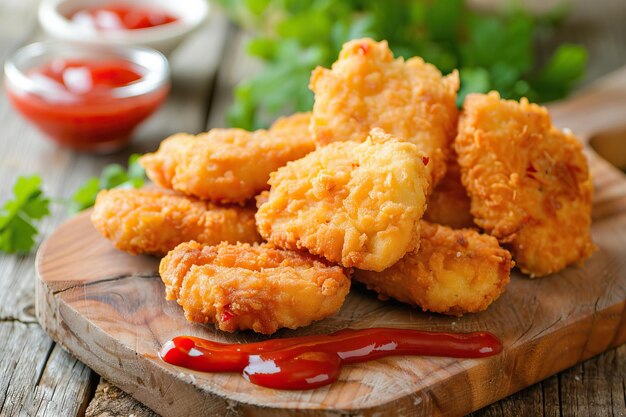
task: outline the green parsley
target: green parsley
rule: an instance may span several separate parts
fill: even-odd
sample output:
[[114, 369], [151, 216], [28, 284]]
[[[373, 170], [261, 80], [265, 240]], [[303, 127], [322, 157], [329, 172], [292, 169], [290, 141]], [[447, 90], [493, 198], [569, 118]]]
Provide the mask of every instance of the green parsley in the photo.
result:
[[70, 200], [68, 209], [70, 214], [74, 214], [85, 209], [93, 206], [98, 192], [105, 189], [120, 188], [139, 188], [143, 186], [146, 178], [144, 170], [138, 162], [140, 155], [134, 154], [129, 157], [127, 169], [118, 164], [112, 164], [105, 167], [99, 177], [93, 177], [88, 179], [73, 195]]
[[[0, 252], [9, 253], [27, 253], [31, 251], [35, 243], [35, 238], [38, 233], [36, 222], [49, 214], [50, 199], [45, 196], [41, 188], [42, 181], [39, 175], [19, 176], [13, 187], [14, 197], [6, 201], [0, 211]], [[96, 196], [100, 190], [115, 188], [139, 188], [143, 186], [146, 179], [144, 169], [137, 163], [140, 155], [134, 154], [129, 157], [127, 170], [118, 164], [112, 164], [105, 167], [102, 172], [100, 177], [93, 177], [89, 179], [78, 189], [67, 203], [71, 215], [94, 205]]]
[[564, 10], [556, 10], [559, 15], [536, 18], [518, 9], [503, 15], [488, 14], [468, 9], [464, 0], [397, 0], [391, 1], [369, 0], [219, 0], [232, 18], [255, 34], [247, 46], [247, 53], [264, 61], [266, 65], [261, 73], [245, 80], [237, 86], [228, 118], [229, 125], [251, 130], [266, 126], [279, 114], [310, 110], [313, 102], [313, 94], [308, 88], [310, 73], [318, 65], [328, 67], [334, 62], [343, 43], [348, 40], [367, 36], [379, 40], [387, 39], [396, 56], [420, 56], [435, 65], [445, 74], [459, 68], [461, 82], [458, 102], [459, 106], [467, 93], [497, 90], [505, 98], [517, 99], [524, 96], [535, 102], [545, 102], [564, 97], [584, 74], [587, 58], [586, 50], [580, 46], [568, 44], [559, 47], [543, 68], [537, 64], [534, 40], [540, 31], [555, 24]]
[[49, 214], [49, 200], [44, 194], [41, 188], [42, 181], [40, 176], [35, 175], [28, 177], [21, 176], [17, 179], [13, 187], [13, 199], [6, 201], [0, 212], [0, 252], [11, 253], [28, 253], [35, 244], [35, 238], [38, 233], [35, 221], [39, 220]]

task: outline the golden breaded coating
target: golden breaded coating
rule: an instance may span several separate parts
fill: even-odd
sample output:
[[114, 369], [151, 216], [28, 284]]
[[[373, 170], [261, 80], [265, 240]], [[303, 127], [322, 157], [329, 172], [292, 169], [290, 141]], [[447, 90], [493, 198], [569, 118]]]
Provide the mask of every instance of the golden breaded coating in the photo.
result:
[[417, 244], [418, 223], [425, 209], [425, 191], [428, 185], [424, 159], [414, 144], [398, 141], [378, 129], [373, 129], [366, 142], [337, 142], [320, 148], [299, 160], [291, 162], [271, 175], [271, 190], [259, 197], [260, 206], [256, 216], [258, 230], [264, 238], [277, 246], [292, 250], [303, 249], [344, 266], [380, 271], [393, 264]]
[[203, 199], [219, 203], [242, 203], [252, 198], [261, 191], [269, 188], [267, 182], [270, 173], [292, 160], [298, 159], [316, 148], [307, 129], [306, 118], [311, 116], [296, 114], [293, 121], [288, 118], [279, 121], [275, 132], [264, 130], [250, 132], [240, 129], [214, 129], [196, 136], [182, 133], [171, 136], [162, 142], [157, 152], [145, 155], [139, 160], [150, 179], [158, 185]]
[[271, 135], [287, 142], [290, 141], [297, 144], [310, 152], [314, 150], [316, 146], [310, 128], [312, 114], [309, 112], [303, 112], [299, 113], [295, 113], [289, 116], [280, 117], [270, 126], [269, 131]]
[[430, 222], [448, 226], [454, 229], [470, 228], [475, 226], [470, 211], [470, 200], [466, 190], [461, 181], [460, 168], [458, 164], [455, 152], [451, 152], [451, 157], [448, 161], [447, 167], [445, 175], [433, 190], [427, 201], [427, 208], [424, 214], [424, 219]]
[[503, 293], [510, 278], [510, 271], [513, 265], [510, 253], [500, 247], [496, 239], [488, 235], [483, 235], [472, 229], [455, 230], [448, 227], [421, 221], [421, 233], [419, 250], [409, 253], [393, 266], [381, 272], [355, 270], [353, 277], [378, 293], [381, 298], [392, 297], [402, 302], [418, 306], [427, 311], [460, 316], [466, 313], [472, 313], [484, 310]]
[[349, 273], [341, 267], [329, 264], [308, 254], [273, 248], [269, 245], [251, 246], [247, 244], [207, 246], [194, 242], [188, 242], [180, 245], [162, 259], [159, 271], [167, 290], [167, 299], [175, 299], [181, 305], [188, 320], [203, 323], [214, 323], [221, 330], [230, 332], [249, 329], [259, 333], [270, 334], [283, 327], [294, 329], [331, 316], [339, 310], [350, 288]]
[[590, 256], [594, 250], [590, 234], [592, 199], [592, 180], [581, 143], [569, 132], [561, 132], [553, 126], [546, 109], [523, 99], [519, 102], [501, 99], [496, 92], [487, 95], [473, 94], [466, 98], [455, 145], [462, 174], [462, 180], [471, 198], [471, 212], [479, 226], [509, 246], [517, 265], [524, 272], [534, 276], [544, 276], [558, 271], [575, 262], [581, 262]]
[[313, 71], [309, 87], [316, 93], [311, 126], [315, 140], [320, 145], [346, 140], [362, 141], [373, 127], [378, 127], [400, 139], [412, 142], [432, 160], [427, 169], [434, 185], [445, 173], [446, 152], [454, 138], [458, 114], [455, 102], [460, 79], [456, 71], [444, 78], [437, 68], [416, 56], [406, 61], [402, 58], [394, 59], [386, 41], [376, 42], [370, 39], [359, 39], [345, 43], [331, 70], [319, 67]]
[[114, 189], [109, 191], [104, 190], [98, 194], [91, 219], [95, 227], [119, 249], [134, 254], [146, 254], [163, 255], [181, 243], [191, 240], [196, 240], [206, 244], [217, 244], [223, 241], [233, 243], [240, 242], [253, 243], [261, 241], [257, 231], [254, 219], [255, 208], [247, 207], [224, 207], [178, 194], [169, 190], [153, 189]]

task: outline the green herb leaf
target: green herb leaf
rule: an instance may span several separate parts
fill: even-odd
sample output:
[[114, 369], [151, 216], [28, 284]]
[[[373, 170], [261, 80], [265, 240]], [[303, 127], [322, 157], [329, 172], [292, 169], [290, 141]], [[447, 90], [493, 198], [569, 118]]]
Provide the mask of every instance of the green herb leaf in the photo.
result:
[[146, 178], [144, 169], [138, 162], [140, 155], [132, 154], [128, 161], [128, 168], [124, 169], [120, 164], [112, 164], [105, 167], [102, 172], [100, 177], [94, 177], [90, 178], [81, 186], [76, 191], [71, 198], [69, 202], [68, 210], [70, 214], [74, 214], [94, 205], [98, 192], [104, 189], [119, 188], [139, 188], [143, 186]]
[[75, 214], [89, 207], [93, 206], [97, 194], [100, 190], [99, 183], [100, 185], [100, 179], [96, 177], [91, 177], [83, 185], [79, 187], [70, 199], [68, 210], [70, 214]]
[[587, 51], [581, 46], [569, 44], [564, 44], [559, 47], [544, 68], [535, 77], [530, 80], [531, 87], [537, 92], [538, 99], [542, 101], [550, 101], [555, 100], [564, 96], [570, 91], [573, 86], [584, 74], [588, 58]]
[[489, 91], [491, 87], [489, 73], [483, 68], [464, 68], [460, 71], [461, 87], [457, 97], [457, 106], [461, 107], [467, 95], [471, 93], [485, 93]]
[[14, 198], [6, 201], [0, 212], [0, 251], [7, 253], [26, 253], [30, 251], [35, 243], [35, 238], [38, 232], [37, 228], [33, 225], [34, 220], [39, 220], [49, 214], [49, 200], [43, 193], [41, 189], [41, 178], [36, 175], [28, 177], [19, 177], [14, 185], [13, 190]]

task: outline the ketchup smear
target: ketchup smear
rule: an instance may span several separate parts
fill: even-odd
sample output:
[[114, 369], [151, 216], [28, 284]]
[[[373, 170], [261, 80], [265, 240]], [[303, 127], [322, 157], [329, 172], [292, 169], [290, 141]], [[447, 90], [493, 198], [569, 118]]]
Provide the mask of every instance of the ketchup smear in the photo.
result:
[[242, 372], [244, 378], [255, 384], [273, 389], [294, 390], [312, 389], [330, 384], [338, 379], [342, 365], [363, 362], [392, 355], [416, 355], [478, 358], [496, 355], [502, 351], [502, 345], [498, 338], [489, 332], [460, 333], [448, 333], [386, 328], [374, 328], [362, 330], [345, 329], [332, 334], [270, 340], [247, 344], [225, 344], [190, 336], [179, 336], [165, 343], [158, 354], [165, 362], [197, 371], [210, 372]]
[[178, 18], [167, 13], [166, 11], [151, 7], [140, 7], [120, 2], [121, 3], [113, 3], [103, 6], [86, 8], [78, 11], [69, 16], [70, 20], [75, 24], [79, 26], [102, 31], [131, 30], [144, 29], [171, 23], [176, 22]]
[[77, 150], [112, 150], [126, 143], [135, 127], [152, 113], [164, 100], [170, 88], [167, 84], [156, 90], [142, 94], [119, 97], [114, 93], [116, 88], [127, 86], [144, 77], [146, 70], [130, 62], [120, 59], [90, 60], [70, 60], [56, 59], [28, 71], [26, 75], [43, 89], [41, 93], [20, 91], [9, 84], [7, 90], [9, 97], [17, 109], [28, 119], [32, 121], [44, 132], [61, 144]]

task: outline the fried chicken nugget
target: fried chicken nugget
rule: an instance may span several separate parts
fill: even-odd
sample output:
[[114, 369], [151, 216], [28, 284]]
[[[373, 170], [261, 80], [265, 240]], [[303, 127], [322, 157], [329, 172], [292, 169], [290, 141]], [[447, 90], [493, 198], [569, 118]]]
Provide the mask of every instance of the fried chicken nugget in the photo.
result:
[[268, 188], [267, 182], [270, 173], [292, 160], [298, 159], [316, 148], [308, 129], [310, 114], [304, 113], [281, 119], [269, 131], [261, 130], [250, 132], [240, 129], [214, 129], [196, 136], [182, 133], [171, 136], [162, 142], [157, 152], [145, 155], [139, 160], [150, 179], [158, 185], [203, 199], [221, 203], [242, 203], [253, 198], [256, 194]]
[[547, 110], [524, 99], [519, 102], [501, 99], [496, 92], [486, 95], [474, 94], [467, 97], [459, 124], [459, 131], [455, 143], [462, 174], [462, 180], [471, 198], [471, 211], [478, 225], [510, 248], [517, 265], [532, 277], [554, 273], [575, 262], [582, 262], [591, 255], [594, 249], [590, 233], [592, 201], [592, 180], [581, 143], [569, 132], [561, 132], [553, 126]]
[[428, 198], [427, 203], [427, 208], [424, 214], [424, 219], [430, 222], [448, 226], [454, 229], [470, 228], [475, 226], [470, 211], [470, 200], [466, 190], [461, 181], [460, 168], [457, 161], [456, 153], [452, 151], [447, 165], [446, 174], [436, 186]]
[[294, 329], [331, 316], [339, 310], [350, 288], [349, 272], [338, 266], [332, 265], [308, 254], [273, 248], [266, 244], [252, 246], [247, 244], [207, 246], [194, 242], [187, 242], [178, 246], [162, 259], [159, 271], [166, 288], [167, 299], [176, 300], [181, 305], [188, 320], [203, 323], [213, 322], [221, 330], [230, 332], [249, 329], [259, 333], [270, 334], [283, 327]]
[[316, 93], [311, 125], [313, 134], [318, 145], [347, 140], [362, 141], [373, 127], [378, 127], [400, 139], [412, 142], [432, 160], [427, 169], [434, 186], [445, 174], [446, 153], [455, 136], [458, 112], [455, 102], [460, 79], [456, 71], [444, 77], [435, 66], [426, 63], [417, 56], [406, 61], [402, 58], [394, 59], [386, 41], [376, 42], [371, 39], [359, 39], [345, 43], [331, 70], [319, 67], [314, 70], [310, 82], [310, 88]]
[[402, 302], [421, 307], [423, 310], [458, 316], [468, 313], [483, 311], [504, 292], [510, 278], [510, 271], [513, 265], [510, 253], [500, 247], [496, 239], [488, 235], [483, 235], [472, 229], [455, 230], [444, 226], [421, 221], [420, 249], [409, 253], [393, 266], [381, 272], [354, 270], [353, 279], [363, 283], [370, 289], [377, 291], [382, 298], [392, 297]]
[[265, 239], [279, 247], [294, 250], [303, 249], [344, 266], [379, 271], [389, 267], [416, 246], [419, 229], [417, 223], [425, 208], [425, 192], [428, 187], [425, 165], [427, 161], [413, 144], [396, 140], [379, 129], [373, 129], [365, 142], [337, 142], [320, 148], [299, 160], [291, 162], [271, 175], [271, 190], [258, 199], [260, 206], [256, 216], [259, 232]]
[[254, 219], [255, 210], [250, 207], [221, 207], [214, 204], [178, 194], [169, 190], [153, 189], [115, 189], [108, 191], [104, 190], [98, 194], [91, 219], [96, 229], [119, 249], [134, 254], [146, 254], [163, 255], [181, 243], [190, 240], [196, 240], [206, 244], [215, 244], [225, 241], [233, 243], [238, 242], [252, 243], [262, 241], [257, 231]]

